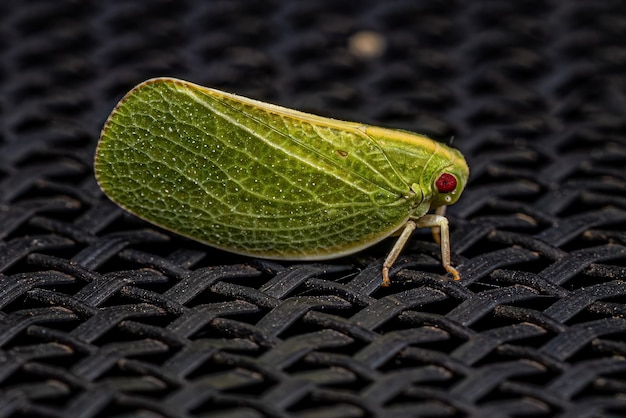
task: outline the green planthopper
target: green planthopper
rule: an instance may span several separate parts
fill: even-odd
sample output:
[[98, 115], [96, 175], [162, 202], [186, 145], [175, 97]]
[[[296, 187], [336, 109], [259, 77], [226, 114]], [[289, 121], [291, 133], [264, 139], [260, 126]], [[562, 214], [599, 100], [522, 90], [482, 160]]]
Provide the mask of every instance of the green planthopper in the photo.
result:
[[158, 226], [217, 248], [245, 255], [282, 260], [318, 260], [334, 258], [354, 253], [393, 235], [400, 235], [382, 267], [382, 285], [389, 286], [389, 270], [415, 228], [430, 228], [439, 233], [443, 267], [458, 280], [460, 275], [451, 264], [448, 222], [441, 209], [457, 201], [468, 181], [469, 169], [460, 152], [422, 135], [317, 116], [169, 78], [158, 78], [143, 82], [128, 92], [112, 112], [103, 128], [95, 159], [95, 172], [98, 183], [108, 197], [126, 210]]

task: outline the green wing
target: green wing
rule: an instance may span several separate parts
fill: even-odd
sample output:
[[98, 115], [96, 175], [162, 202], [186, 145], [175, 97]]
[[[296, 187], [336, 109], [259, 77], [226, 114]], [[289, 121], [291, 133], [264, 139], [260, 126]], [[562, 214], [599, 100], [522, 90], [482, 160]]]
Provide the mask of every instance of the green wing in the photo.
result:
[[229, 251], [271, 258], [319, 259], [333, 257], [357, 251], [389, 235], [404, 223], [409, 216], [408, 187], [396, 172], [378, 143], [359, 129], [359, 125], [319, 117], [205, 88], [174, 79], [154, 79], [143, 83], [128, 93], [112, 113], [104, 127], [96, 155], [96, 177], [101, 187], [111, 199], [129, 211], [155, 224], [180, 234]]

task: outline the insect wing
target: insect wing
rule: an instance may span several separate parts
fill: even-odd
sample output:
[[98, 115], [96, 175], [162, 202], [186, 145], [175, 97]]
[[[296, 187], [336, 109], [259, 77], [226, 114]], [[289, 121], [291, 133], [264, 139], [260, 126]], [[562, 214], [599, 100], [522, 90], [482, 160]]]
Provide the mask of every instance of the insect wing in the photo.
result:
[[356, 251], [386, 237], [406, 221], [410, 212], [401, 196], [408, 188], [388, 160], [380, 145], [359, 130], [359, 125], [311, 115], [171, 79], [154, 79], [143, 83], [131, 91], [112, 112], [103, 130], [96, 157], [96, 173], [99, 184], [110, 198], [129, 211], [159, 226], [217, 247], [240, 253], [273, 258], [312, 259], [334, 257]]

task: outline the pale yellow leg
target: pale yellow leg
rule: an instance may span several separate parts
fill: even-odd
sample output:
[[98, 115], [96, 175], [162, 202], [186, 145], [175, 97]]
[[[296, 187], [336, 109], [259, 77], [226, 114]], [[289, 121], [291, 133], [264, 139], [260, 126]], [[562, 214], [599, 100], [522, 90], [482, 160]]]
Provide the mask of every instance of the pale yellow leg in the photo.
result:
[[455, 268], [451, 266], [450, 257], [450, 244], [448, 222], [447, 217], [437, 214], [426, 215], [416, 221], [408, 221], [399, 237], [383, 263], [382, 272], [383, 279], [381, 284], [384, 288], [390, 285], [389, 270], [399, 256], [403, 248], [406, 244], [412, 233], [417, 227], [424, 228], [432, 228], [433, 232], [438, 231], [438, 236], [436, 241], [440, 244], [442, 264], [446, 271], [453, 275], [454, 280], [460, 280], [460, 274]]
[[460, 275], [456, 269], [451, 266], [450, 257], [450, 244], [448, 222], [447, 218], [445, 216], [434, 214], [436, 215], [426, 215], [417, 220], [417, 226], [421, 228], [427, 228], [425, 227], [433, 228], [433, 232], [436, 227], [439, 231], [442, 264], [446, 271], [447, 271], [453, 275], [454, 280], [460, 280]]
[[390, 267], [394, 264], [412, 233], [416, 228], [417, 224], [413, 221], [408, 221], [405, 225], [400, 235], [385, 260], [383, 264], [382, 271], [383, 280], [381, 284], [384, 288], [390, 285], [389, 273]]
[[[441, 244], [440, 235], [441, 237], [440, 227], [436, 226], [432, 228], [432, 233], [434, 241], [438, 244]], [[435, 209], [435, 215], [444, 216], [447, 208], [448, 207], [444, 205], [439, 207]]]

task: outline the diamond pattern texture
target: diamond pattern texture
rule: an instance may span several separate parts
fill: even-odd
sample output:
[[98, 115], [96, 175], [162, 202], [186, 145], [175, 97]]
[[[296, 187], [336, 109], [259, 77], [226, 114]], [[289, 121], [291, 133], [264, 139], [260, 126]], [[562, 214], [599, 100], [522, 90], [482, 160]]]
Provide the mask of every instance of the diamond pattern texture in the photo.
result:
[[[495, 1], [325, 0], [291, 2], [230, 0], [82, 1], [11, 0], [0, 3], [0, 417], [204, 416], [223, 417], [617, 417], [626, 414], [626, 8], [620, 0]], [[103, 121], [119, 98], [135, 84], [154, 76], [171, 76], [320, 115], [421, 132], [458, 147], [468, 159], [472, 177], [461, 200], [449, 210], [453, 259], [463, 278], [459, 283], [444, 275], [429, 231], [417, 231], [394, 268], [391, 287], [380, 288], [380, 264], [393, 242], [387, 241], [353, 256], [321, 263], [280, 263], [227, 254], [157, 229], [119, 209], [102, 195], [93, 178], [93, 154]]]

